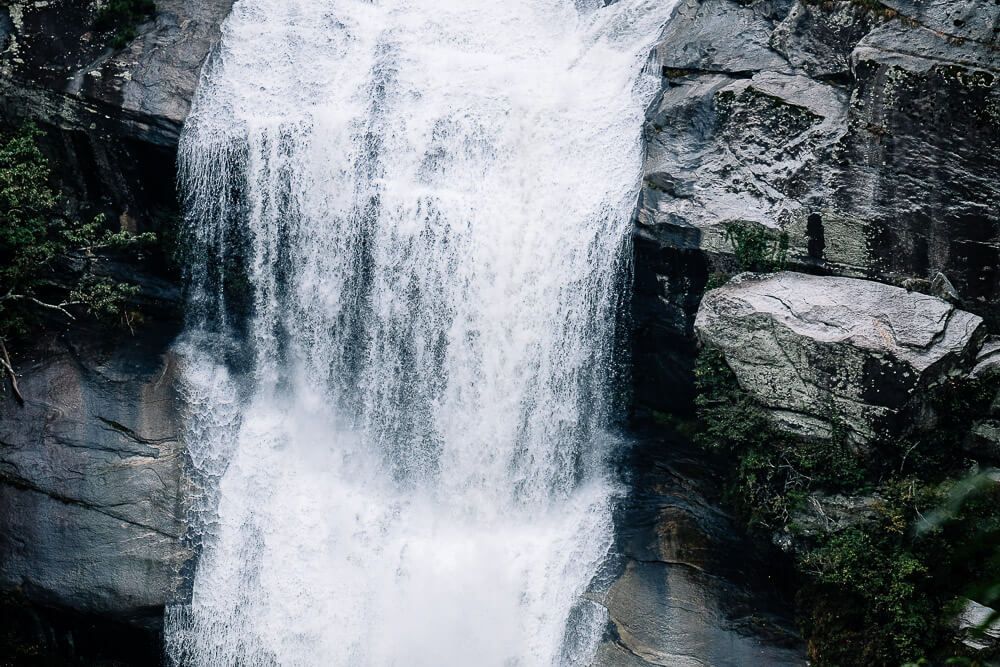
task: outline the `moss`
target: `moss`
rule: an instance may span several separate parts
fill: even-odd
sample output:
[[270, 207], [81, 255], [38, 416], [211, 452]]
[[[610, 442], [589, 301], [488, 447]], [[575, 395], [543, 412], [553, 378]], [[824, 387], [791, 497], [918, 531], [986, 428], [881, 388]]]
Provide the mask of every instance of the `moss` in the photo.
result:
[[727, 497], [751, 525], [778, 527], [788, 521], [790, 513], [809, 492], [817, 489], [849, 491], [861, 485], [865, 475], [864, 463], [848, 442], [845, 430], [836, 419], [832, 438], [827, 441], [797, 441], [775, 429], [766, 414], [739, 386], [736, 378], [720, 351], [707, 347], [698, 355], [695, 372], [697, 390], [696, 405], [701, 426], [696, 440], [706, 449], [725, 455], [736, 462], [727, 490]]
[[772, 272], [783, 270], [787, 263], [787, 254], [789, 246], [789, 238], [786, 232], [772, 232], [761, 225], [750, 223], [732, 223], [727, 228], [723, 237], [731, 244], [739, 271]]

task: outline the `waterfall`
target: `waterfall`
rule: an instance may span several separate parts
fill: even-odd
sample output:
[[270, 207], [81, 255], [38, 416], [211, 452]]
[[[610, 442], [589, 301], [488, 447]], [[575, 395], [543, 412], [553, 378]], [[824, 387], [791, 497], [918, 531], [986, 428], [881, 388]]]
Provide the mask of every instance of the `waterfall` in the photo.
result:
[[614, 339], [625, 280], [631, 218], [641, 174], [643, 113], [659, 79], [642, 74], [643, 64], [674, 3], [670, 0], [506, 0], [239, 0], [223, 28], [221, 45], [207, 66], [181, 144], [180, 182], [185, 201], [190, 290], [188, 331], [180, 345], [189, 425], [185, 438], [205, 493], [196, 507], [201, 544], [190, 603], [169, 609], [166, 633], [169, 658], [180, 665], [588, 665], [607, 619], [584, 594], [612, 546], [616, 399]]

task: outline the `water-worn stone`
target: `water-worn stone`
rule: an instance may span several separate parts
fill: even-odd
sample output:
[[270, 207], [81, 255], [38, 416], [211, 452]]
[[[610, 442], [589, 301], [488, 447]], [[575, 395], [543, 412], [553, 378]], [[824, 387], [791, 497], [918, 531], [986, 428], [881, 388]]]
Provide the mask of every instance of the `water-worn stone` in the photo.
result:
[[186, 484], [184, 450], [179, 442], [180, 418], [175, 389], [176, 361], [168, 349], [172, 334], [169, 327], [132, 338], [111, 337], [99, 345], [90, 336], [50, 337], [17, 359], [25, 405], [20, 407], [10, 396], [0, 394], [0, 589], [17, 592], [29, 602], [105, 617], [152, 629], [159, 626], [164, 604], [171, 600], [181, 582], [181, 567], [192, 556], [184, 541]]
[[915, 425], [911, 411], [927, 389], [953, 372], [969, 373], [986, 333], [982, 319], [938, 298], [871, 281], [785, 272], [769, 276], [743, 275], [706, 294], [696, 319], [697, 334], [704, 343], [722, 351], [742, 387], [766, 409], [778, 427], [798, 437], [830, 438], [838, 425], [848, 430], [855, 442], [866, 443], [881, 435], [904, 433]]
[[804, 647], [790, 620], [790, 610], [775, 590], [773, 554], [763, 551], [739, 534], [732, 519], [720, 511], [709, 498], [714, 482], [701, 454], [690, 450], [684, 443], [655, 441], [637, 445], [630, 467], [636, 471], [632, 490], [619, 510], [616, 552], [623, 561], [620, 573], [601, 591], [591, 591], [590, 598], [607, 609], [609, 619], [608, 630], [593, 664], [597, 667], [647, 667], [651, 665], [736, 667], [745, 665], [797, 666], [806, 664]]
[[953, 626], [960, 641], [968, 648], [976, 652], [995, 651], [1000, 648], [1000, 620], [996, 619], [996, 610], [973, 601], [966, 599], [961, 611], [955, 620]]
[[[651, 58], [663, 73], [663, 91], [648, 110], [645, 131], [647, 158], [635, 229], [635, 365], [645, 370], [636, 385], [639, 403], [667, 410], [691, 394], [693, 321], [711, 273], [742, 270], [725, 230], [733, 225], [756, 225], [777, 240], [784, 234], [790, 268], [897, 284], [946, 276], [963, 308], [996, 323], [1000, 316], [1000, 6], [990, 0], [890, 0], [877, 5], [849, 1], [689, 0], [678, 5], [677, 17]], [[680, 280], [677, 265], [692, 269]]]

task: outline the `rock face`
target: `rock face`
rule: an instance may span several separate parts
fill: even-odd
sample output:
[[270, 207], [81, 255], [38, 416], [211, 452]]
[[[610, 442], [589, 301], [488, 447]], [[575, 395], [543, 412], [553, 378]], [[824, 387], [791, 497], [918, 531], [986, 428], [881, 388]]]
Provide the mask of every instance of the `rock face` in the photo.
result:
[[157, 231], [163, 218], [176, 214], [174, 157], [179, 136], [205, 59], [219, 37], [219, 27], [232, 5], [232, 0], [158, 0], [156, 15], [136, 28], [138, 35], [125, 49], [114, 51], [108, 43], [112, 37], [93, 30], [99, 3], [56, 0], [49, 2], [9, 2], [0, 7], [0, 85], [5, 93], [0, 98], [0, 128], [32, 120], [48, 133], [45, 152], [64, 169], [58, 174], [65, 192], [77, 204], [102, 207], [139, 231]]
[[608, 632], [595, 661], [595, 667], [647, 667], [651, 665], [736, 667], [746, 665], [790, 666], [806, 664], [804, 645], [790, 621], [790, 609], [782, 603], [772, 577], [778, 570], [768, 555], [744, 538], [727, 515], [719, 511], [711, 497], [715, 482], [708, 473], [702, 455], [681, 442], [656, 441], [638, 444], [629, 467], [637, 471], [633, 486], [615, 522], [620, 527], [616, 551], [622, 557], [621, 572], [601, 591], [592, 592], [591, 599], [606, 608], [609, 616]]
[[184, 542], [186, 485], [184, 453], [178, 441], [180, 421], [174, 385], [176, 362], [168, 350], [173, 331], [164, 331], [97, 346], [89, 336], [53, 337], [32, 351], [38, 360], [21, 359], [23, 407], [6, 397], [0, 403], [0, 586], [34, 603], [105, 617], [154, 630], [159, 625], [163, 607], [180, 585], [180, 570], [191, 554]]
[[606, 608], [610, 617], [607, 638], [601, 646], [594, 666], [605, 667], [688, 666], [805, 665], [804, 645], [790, 622], [790, 610], [782, 604], [773, 579], [774, 563], [760, 554], [760, 550], [742, 538], [732, 519], [718, 510], [713, 479], [701, 454], [680, 441], [649, 440], [637, 446], [629, 467], [637, 471], [630, 493], [616, 521], [620, 527], [617, 550], [623, 558], [620, 572], [603, 591], [592, 593], [592, 599]]
[[733, 224], [756, 227], [776, 239], [787, 239], [790, 266], [809, 272], [867, 278], [895, 284], [933, 279], [939, 272], [952, 282], [963, 307], [996, 323], [1000, 311], [1000, 153], [1000, 6], [990, 0], [883, 0], [879, 2], [764, 0], [684, 0], [651, 59], [663, 75], [663, 91], [647, 113], [645, 178], [638, 209], [635, 236], [635, 366], [647, 369], [637, 386], [639, 401], [662, 409], [689, 395], [695, 311], [712, 272], [742, 270], [726, 231]]
[[[191, 552], [184, 541], [187, 488], [184, 451], [178, 441], [181, 420], [175, 393], [176, 362], [168, 350], [180, 327], [177, 276], [165, 266], [166, 244], [146, 252], [143, 261], [100, 257], [97, 273], [140, 286], [136, 303], [146, 321], [133, 336], [76, 328], [69, 332], [52, 332], [13, 350], [26, 405], [21, 408], [0, 391], [0, 601], [4, 615], [22, 614], [10, 624], [28, 630], [13, 641], [35, 643], [65, 659], [89, 661], [104, 650], [97, 645], [89, 657], [80, 652], [93, 628], [114, 623], [144, 631], [140, 651], [158, 652], [148, 635], [160, 627], [164, 604], [172, 600]], [[0, 2], [0, 132], [31, 120], [47, 133], [42, 143], [71, 214], [85, 218], [103, 211], [124, 230], [169, 234], [178, 213], [175, 173], [176, 145], [205, 59], [216, 42], [233, 0], [157, 0], [155, 15], [135, 28], [135, 38], [122, 50], [111, 49], [111, 34], [93, 30], [100, 2], [66, 0], [29, 2]], [[72, 280], [73, 258], [68, 258], [65, 279]]]
[[870, 441], [882, 434], [898, 434], [911, 427], [922, 391], [955, 371], [970, 372], [986, 333], [982, 318], [961, 310], [938, 298], [871, 281], [785, 272], [769, 276], [745, 274], [706, 294], [694, 324], [701, 341], [722, 351], [744, 390], [753, 396], [783, 430], [802, 438], [831, 438], [837, 419], [857, 443]]

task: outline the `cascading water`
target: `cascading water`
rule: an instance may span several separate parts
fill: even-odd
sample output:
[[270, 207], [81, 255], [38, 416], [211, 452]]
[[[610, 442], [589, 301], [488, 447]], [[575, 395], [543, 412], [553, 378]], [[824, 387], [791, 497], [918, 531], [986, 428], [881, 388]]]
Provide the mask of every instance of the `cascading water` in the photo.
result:
[[589, 663], [605, 621], [581, 599], [613, 542], [611, 512], [616, 487], [610, 468], [615, 321], [623, 282], [622, 269], [641, 166], [640, 127], [656, 79], [640, 75], [644, 59], [674, 4], [669, 0], [576, 0], [239, 0], [224, 27], [221, 47], [207, 68], [181, 146], [181, 173], [192, 252], [190, 322], [183, 354], [190, 416], [188, 446], [209, 492], [201, 510], [203, 535], [191, 602], [168, 613], [167, 640], [171, 660], [184, 665], [540, 665]]

